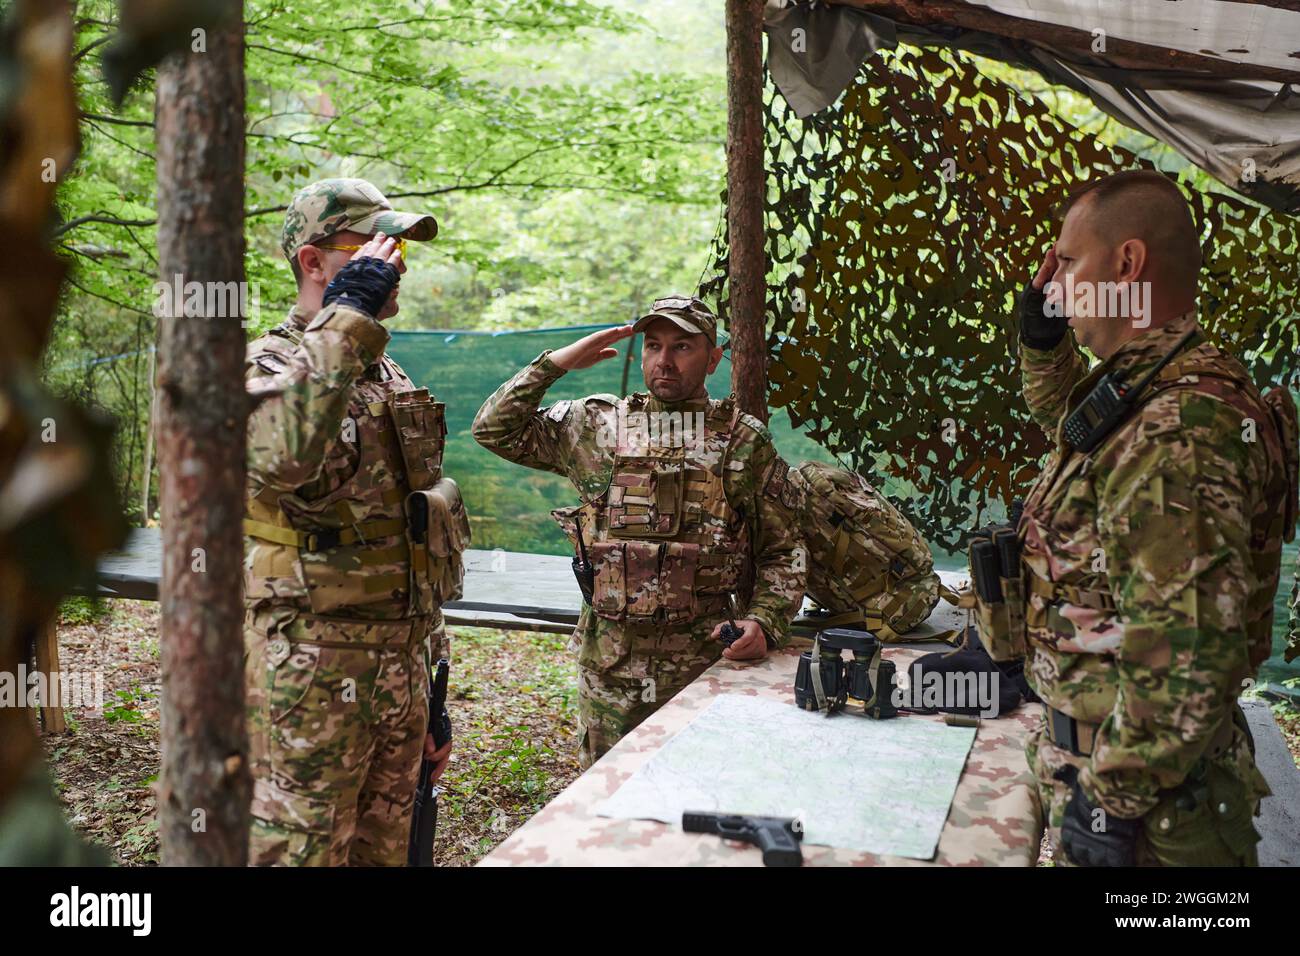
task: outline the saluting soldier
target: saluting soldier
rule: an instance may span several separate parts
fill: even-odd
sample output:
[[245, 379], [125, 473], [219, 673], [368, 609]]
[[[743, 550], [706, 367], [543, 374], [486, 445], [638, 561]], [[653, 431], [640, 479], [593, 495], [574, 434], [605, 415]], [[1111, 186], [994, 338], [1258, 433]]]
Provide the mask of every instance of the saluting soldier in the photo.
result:
[[298, 283], [298, 299], [286, 321], [249, 345], [246, 388], [259, 401], [249, 421], [246, 538], [246, 680], [254, 785], [250, 853], [253, 865], [404, 864], [421, 753], [446, 764], [451, 743], [438, 750], [427, 732], [430, 659], [448, 656], [434, 569], [409, 520], [407, 496], [430, 489], [440, 478], [445, 430], [442, 407], [384, 352], [390, 337], [382, 322], [396, 314], [405, 240], [432, 240], [437, 228], [432, 215], [396, 212], [373, 184], [357, 179], [328, 179], [295, 194], [286, 216], [281, 245]]
[[[1055, 244], [1021, 301], [1021, 353], [1024, 393], [1032, 415], [1056, 441], [1019, 524], [1027, 595], [1028, 680], [1047, 706], [1043, 727], [1027, 746], [1053, 843], [1067, 862], [1088, 865], [1239, 865], [1257, 862], [1253, 816], [1267, 791], [1237, 699], [1268, 654], [1282, 543], [1295, 519], [1295, 404], [1279, 389], [1263, 398], [1242, 363], [1210, 342], [1196, 320], [1199, 239], [1188, 205], [1172, 181], [1154, 171], [1127, 171], [1089, 183], [1071, 198]], [[1112, 417], [1107, 381], [1118, 381], [1132, 412]], [[1078, 345], [1102, 360], [1091, 370]], [[1143, 378], [1164, 362], [1153, 381], [1139, 390]]]
[[[567, 477], [580, 495], [583, 504], [554, 513], [576, 545], [580, 533], [596, 574], [574, 635], [579, 661], [580, 764], [587, 767], [721, 656], [734, 660], [758, 659], [789, 641], [789, 624], [802, 602], [806, 566], [792, 512], [797, 495], [764, 424], [739, 410], [733, 399], [710, 400], [704, 382], [721, 359], [715, 316], [695, 297], [673, 296], [661, 299], [633, 325], [596, 332], [562, 349], [545, 352], [501, 387], [482, 405], [472, 430], [480, 444], [507, 460]], [[642, 370], [647, 391], [622, 398], [604, 393], [540, 408], [545, 393], [561, 376], [617, 356], [616, 342], [642, 332]], [[736, 616], [740, 637], [724, 650], [723, 630], [733, 592], [744, 610]]]

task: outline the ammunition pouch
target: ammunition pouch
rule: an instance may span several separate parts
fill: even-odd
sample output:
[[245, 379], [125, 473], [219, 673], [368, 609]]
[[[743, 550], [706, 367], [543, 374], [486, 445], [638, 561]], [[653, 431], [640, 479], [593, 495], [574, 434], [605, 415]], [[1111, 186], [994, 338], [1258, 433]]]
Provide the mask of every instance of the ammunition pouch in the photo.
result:
[[681, 466], [674, 467], [656, 459], [626, 458], [620, 456], [616, 462], [605, 511], [609, 536], [617, 538], [672, 538], [679, 534], [685, 501], [686, 479]]
[[406, 470], [407, 487], [414, 489], [427, 489], [432, 487], [442, 478], [442, 459], [446, 436], [445, 404], [434, 400], [425, 388], [420, 388], [391, 395], [387, 403]]
[[975, 620], [980, 639], [990, 657], [996, 662], [1012, 661], [1023, 657], [1026, 652], [1026, 601], [1016, 531], [1006, 528], [993, 530], [991, 537], [977, 536], [971, 540], [969, 552], [971, 573], [975, 598]]
[[471, 541], [469, 520], [458, 485], [452, 478], [440, 478], [430, 490], [416, 491], [407, 496], [405, 506], [412, 537], [411, 562], [411, 586], [412, 602], [428, 608], [412, 613], [428, 613], [435, 607], [460, 598], [463, 593], [464, 566], [463, 555]]
[[[586, 552], [593, 567], [594, 583], [589, 604], [597, 616], [611, 621], [683, 623], [705, 614], [722, 613], [726, 607], [726, 595], [743, 587], [745, 563], [742, 555], [734, 551], [706, 552], [695, 542], [622, 539], [610, 531], [607, 540], [586, 539]], [[577, 524], [595, 530], [601, 512], [595, 504], [587, 503], [554, 510], [550, 513], [577, 549]], [[623, 515], [635, 523], [625, 526], [625, 535], [634, 527], [645, 527], [637, 521], [651, 513], [635, 501], [627, 503], [633, 513]]]

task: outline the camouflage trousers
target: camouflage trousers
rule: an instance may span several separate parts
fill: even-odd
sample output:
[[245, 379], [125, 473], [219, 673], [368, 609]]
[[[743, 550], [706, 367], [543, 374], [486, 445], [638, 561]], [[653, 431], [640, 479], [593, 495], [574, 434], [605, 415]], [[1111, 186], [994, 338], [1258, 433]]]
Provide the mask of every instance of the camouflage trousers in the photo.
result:
[[[1181, 789], [1162, 792], [1160, 802], [1143, 817], [1136, 847], [1137, 866], [1258, 866], [1256, 844], [1260, 838], [1251, 821], [1259, 807], [1259, 794], [1233, 770], [1231, 757], [1207, 762], [1200, 782], [1205, 786], [1191, 792]], [[1083, 769], [1088, 760], [1054, 744], [1048, 737], [1045, 724], [1027, 742], [1026, 759], [1037, 781], [1037, 794], [1056, 866], [1074, 866], [1061, 848], [1061, 828], [1073, 788], [1054, 775], [1068, 764]]]
[[580, 729], [579, 764], [585, 770], [722, 656], [722, 643], [708, 638], [718, 620], [704, 617], [686, 625], [624, 624], [595, 617], [586, 607], [572, 638], [579, 650], [578, 703]]
[[394, 622], [358, 622], [302, 617], [292, 608], [273, 606], [245, 613], [245, 676], [253, 787], [249, 859], [252, 865], [404, 865], [416, 784], [428, 723], [429, 639], [441, 643], [441, 616]]

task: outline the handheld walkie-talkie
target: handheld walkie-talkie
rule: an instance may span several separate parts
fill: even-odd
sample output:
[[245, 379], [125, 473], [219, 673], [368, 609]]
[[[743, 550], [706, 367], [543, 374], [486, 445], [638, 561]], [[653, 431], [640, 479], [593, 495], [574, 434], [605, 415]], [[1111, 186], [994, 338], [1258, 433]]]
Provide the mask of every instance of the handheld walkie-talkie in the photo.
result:
[[735, 605], [734, 594], [727, 594], [727, 622], [721, 627], [720, 638], [725, 647], [729, 647], [744, 634], [734, 621]]
[[580, 515], [574, 514], [576, 535], [579, 552], [571, 561], [572, 569], [585, 602], [588, 606], [592, 605], [594, 590], [594, 567], [589, 560], [582, 533]]
[[1084, 453], [1091, 452], [1128, 417], [1136, 403], [1137, 398], [1163, 368], [1200, 332], [1194, 327], [1134, 386], [1129, 386], [1120, 378], [1109, 373], [1102, 375], [1094, 387], [1065, 421], [1063, 428], [1063, 439], [1073, 450]]

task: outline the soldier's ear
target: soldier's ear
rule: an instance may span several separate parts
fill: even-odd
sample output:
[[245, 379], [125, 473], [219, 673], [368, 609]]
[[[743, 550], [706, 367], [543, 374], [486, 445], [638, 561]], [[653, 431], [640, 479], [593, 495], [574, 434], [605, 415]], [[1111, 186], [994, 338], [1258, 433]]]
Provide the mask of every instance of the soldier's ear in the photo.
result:
[[712, 374], [716, 369], [721, 360], [723, 353], [722, 347], [718, 346], [714, 346], [711, 351], [709, 357], [709, 361], [707, 367], [707, 373]]
[[309, 278], [320, 284], [325, 284], [326, 278], [323, 253], [312, 245], [304, 245], [295, 252], [295, 258], [298, 265], [300, 274], [305, 278]]

